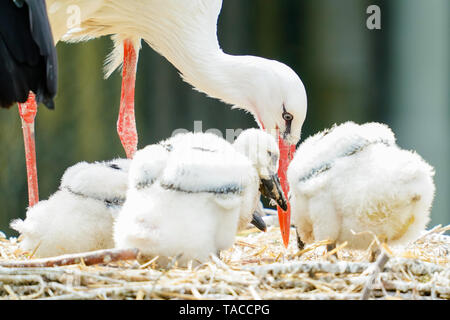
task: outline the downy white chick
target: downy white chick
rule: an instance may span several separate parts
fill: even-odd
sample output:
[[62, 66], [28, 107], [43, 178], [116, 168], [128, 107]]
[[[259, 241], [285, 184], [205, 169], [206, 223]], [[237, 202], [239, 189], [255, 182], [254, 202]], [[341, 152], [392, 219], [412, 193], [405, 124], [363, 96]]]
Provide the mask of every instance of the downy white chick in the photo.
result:
[[130, 160], [124, 159], [117, 159], [112, 161], [91, 163], [81, 162], [67, 169], [62, 177], [59, 189], [47, 200], [41, 201], [34, 206], [28, 209], [25, 220], [17, 219], [11, 222], [11, 227], [20, 233], [22, 238], [20, 244], [21, 249], [28, 251], [35, 251], [35, 257], [48, 257], [57, 255], [90, 251], [110, 248], [114, 247], [113, 234], [113, 222], [125, 200]]
[[322, 240], [331, 240], [339, 243], [348, 241], [348, 248], [366, 249], [373, 240], [375, 235], [381, 240], [394, 245], [405, 243], [418, 237], [425, 228], [429, 220], [429, 214], [434, 196], [435, 188], [433, 180], [434, 172], [433, 168], [414, 152], [402, 150], [396, 145], [395, 136], [388, 126], [377, 123], [368, 123], [360, 126], [352, 122], [347, 122], [310, 137], [300, 145], [288, 170], [288, 180], [291, 187], [290, 200], [292, 211], [292, 220], [302, 241], [309, 243]]
[[242, 132], [233, 145], [215, 135], [207, 133], [193, 133], [181, 134], [155, 145], [151, 145], [137, 152], [131, 164], [127, 199], [115, 223], [114, 236], [116, 248], [138, 248], [144, 256], [152, 257], [159, 256], [158, 263], [163, 266], [171, 261], [170, 257], [177, 257], [179, 265], [184, 265], [191, 260], [204, 262], [209, 256], [232, 246], [237, 230], [246, 227], [251, 220], [258, 203], [260, 195], [259, 189], [286, 209], [287, 204], [276, 174], [278, 165], [279, 150], [274, 138], [261, 130], [252, 129]]

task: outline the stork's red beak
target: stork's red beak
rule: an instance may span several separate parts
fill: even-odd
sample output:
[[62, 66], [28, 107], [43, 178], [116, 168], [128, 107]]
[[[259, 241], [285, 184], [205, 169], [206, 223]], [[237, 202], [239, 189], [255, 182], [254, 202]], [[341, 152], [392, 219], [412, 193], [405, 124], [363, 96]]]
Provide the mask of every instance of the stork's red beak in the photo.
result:
[[[283, 192], [288, 198], [289, 188], [287, 177], [287, 170], [290, 163], [294, 155], [296, 147], [295, 145], [290, 145], [285, 142], [278, 133], [278, 140], [280, 152], [280, 158], [279, 165], [278, 174]], [[278, 206], [277, 208], [278, 212], [279, 222], [281, 232], [284, 245], [287, 249], [289, 243], [290, 229], [290, 224], [291, 210], [289, 200], [288, 202], [286, 212]]]

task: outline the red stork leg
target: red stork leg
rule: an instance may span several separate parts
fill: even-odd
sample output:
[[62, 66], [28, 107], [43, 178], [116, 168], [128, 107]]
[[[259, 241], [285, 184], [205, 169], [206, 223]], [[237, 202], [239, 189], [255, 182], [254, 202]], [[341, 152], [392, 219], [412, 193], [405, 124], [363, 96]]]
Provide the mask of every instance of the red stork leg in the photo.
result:
[[37, 177], [36, 154], [35, 145], [34, 122], [37, 111], [37, 105], [34, 94], [30, 92], [27, 102], [18, 104], [19, 114], [21, 118], [24, 140], [28, 184], [29, 206], [30, 207], [34, 206], [39, 200], [38, 181]]
[[125, 151], [128, 158], [132, 158], [137, 149], [138, 139], [136, 127], [134, 106], [135, 88], [137, 61], [137, 54], [135, 48], [130, 40], [124, 40], [124, 59], [123, 63], [122, 86], [121, 98], [119, 115], [117, 125], [118, 134]]
[[[281, 186], [286, 197], [288, 197], [289, 189], [287, 178], [287, 170], [290, 163], [294, 155], [296, 147], [295, 145], [289, 145], [285, 143], [283, 139], [279, 136], [280, 161], [279, 164], [278, 174], [280, 181]], [[280, 228], [284, 245], [287, 249], [289, 243], [290, 231], [291, 209], [289, 201], [287, 211], [285, 211], [279, 207], [277, 207]]]

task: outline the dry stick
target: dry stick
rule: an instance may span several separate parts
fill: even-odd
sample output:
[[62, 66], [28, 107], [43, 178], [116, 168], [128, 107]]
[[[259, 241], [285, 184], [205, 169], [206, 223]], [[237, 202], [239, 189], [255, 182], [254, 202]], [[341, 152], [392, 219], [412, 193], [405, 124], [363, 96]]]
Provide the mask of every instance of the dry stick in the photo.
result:
[[378, 258], [374, 264], [372, 265], [373, 269], [370, 274], [368, 279], [364, 287], [363, 292], [361, 296], [361, 300], [368, 300], [371, 292], [374, 281], [379, 274], [384, 268], [389, 259], [389, 257], [387, 253], [383, 251]]
[[266, 265], [256, 266], [243, 266], [241, 271], [248, 271], [257, 276], [263, 276], [269, 273], [273, 274], [275, 276], [280, 274], [295, 273], [327, 273], [336, 274], [361, 273], [371, 265], [364, 262], [350, 262], [340, 261], [331, 263], [327, 261], [290, 261], [292, 262], [280, 263], [274, 263]]
[[443, 225], [438, 225], [428, 231], [413, 242], [414, 243], [416, 243], [424, 240], [424, 239], [432, 234], [441, 234], [449, 230], [450, 230], [450, 225], [448, 225], [444, 227], [441, 226]]
[[[135, 295], [137, 292], [142, 291], [147, 295], [157, 294], [163, 296], [182, 295], [184, 299], [196, 299], [193, 295], [187, 294], [180, 294], [180, 292], [190, 292], [193, 286], [192, 284], [187, 283], [185, 284], [178, 284], [167, 286], [148, 284], [130, 284], [114, 287], [89, 289], [85, 291], [79, 291], [74, 294], [68, 294], [47, 298], [42, 298], [42, 300], [62, 300], [85, 299], [94, 299], [100, 295], [111, 297], [111, 296], [115, 297]], [[214, 293], [220, 293], [226, 291], [229, 287], [227, 284], [221, 283], [212, 288]], [[198, 291], [202, 292], [206, 291], [210, 286], [202, 284], [195, 286]]]
[[[450, 287], [443, 285], [438, 285], [426, 283], [417, 283], [415, 284], [407, 281], [393, 280], [382, 280], [382, 284], [387, 291], [404, 292], [409, 292], [415, 290], [419, 293], [430, 294], [434, 290], [436, 294], [440, 295], [450, 296]], [[380, 290], [379, 286], [374, 286], [375, 289]]]
[[11, 268], [39, 268], [59, 266], [64, 266], [78, 264], [83, 261], [86, 266], [91, 265], [107, 263], [119, 261], [132, 260], [136, 259], [138, 257], [139, 251], [133, 248], [134, 249], [116, 249], [102, 250], [76, 254], [70, 254], [44, 259], [38, 259], [23, 261], [0, 261], [0, 267]]
[[348, 293], [350, 294], [333, 293], [335, 294], [327, 293], [294, 293], [289, 296], [285, 296], [282, 291], [278, 293], [271, 293], [263, 295], [263, 300], [281, 300], [285, 299], [300, 300], [354, 300], [358, 299], [359, 294]]

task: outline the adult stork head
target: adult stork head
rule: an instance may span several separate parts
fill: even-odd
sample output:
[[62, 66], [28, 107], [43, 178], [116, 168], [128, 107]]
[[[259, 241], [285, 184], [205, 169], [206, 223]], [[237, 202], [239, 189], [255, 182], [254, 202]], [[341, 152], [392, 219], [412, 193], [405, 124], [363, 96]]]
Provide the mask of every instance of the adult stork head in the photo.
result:
[[305, 120], [307, 111], [307, 98], [304, 86], [298, 75], [288, 66], [280, 62], [257, 57], [253, 57], [261, 66], [262, 70], [256, 73], [254, 78], [251, 79], [253, 88], [249, 97], [250, 104], [247, 108], [253, 113], [260, 126], [273, 135], [280, 139], [286, 145], [296, 145], [300, 139], [301, 135], [302, 126]]
[[[238, 107], [251, 111], [260, 127], [275, 136], [279, 143], [280, 155], [279, 169], [278, 174], [284, 193], [288, 196], [289, 189], [286, 172], [301, 136], [302, 127], [306, 117], [307, 109], [307, 97], [305, 88], [299, 76], [288, 66], [280, 62], [257, 57], [244, 56], [240, 58], [247, 66], [238, 71], [241, 75], [240, 82], [244, 87], [249, 86], [245, 94], [247, 104]], [[289, 240], [290, 228], [290, 205], [285, 211], [278, 207], [279, 222], [284, 244], [287, 248]]]

